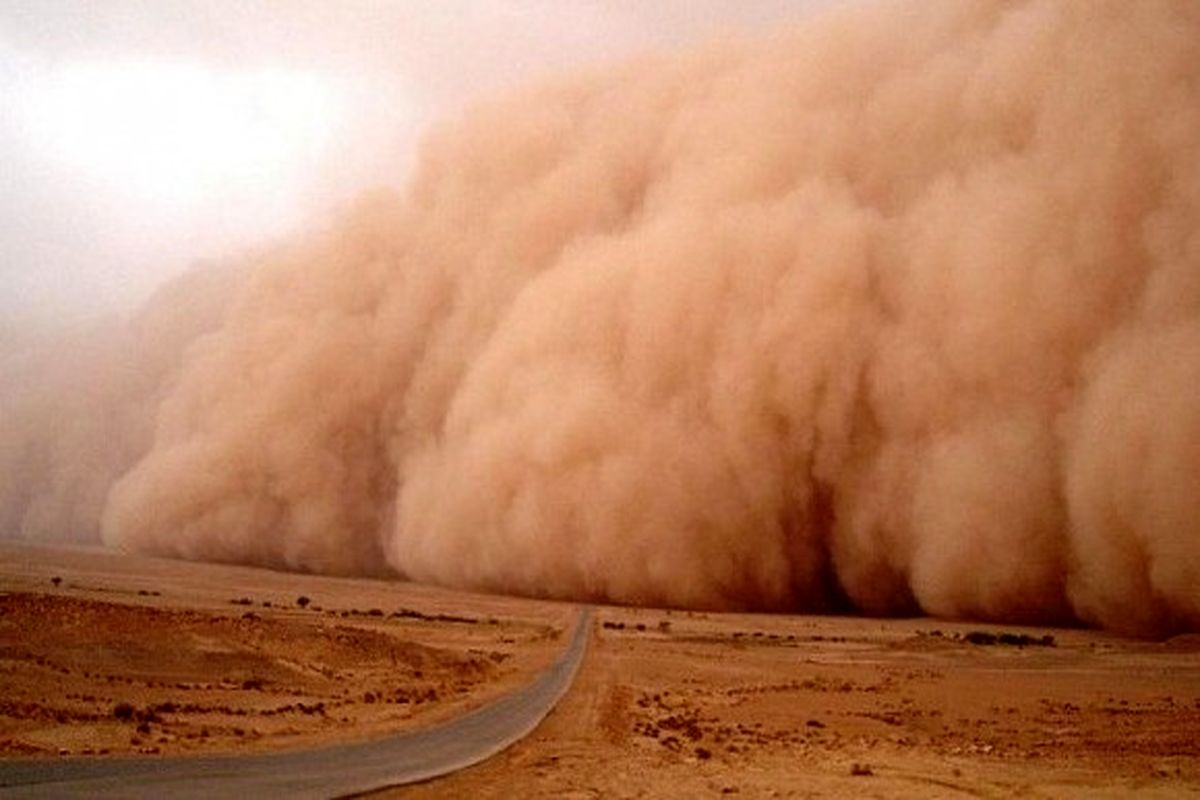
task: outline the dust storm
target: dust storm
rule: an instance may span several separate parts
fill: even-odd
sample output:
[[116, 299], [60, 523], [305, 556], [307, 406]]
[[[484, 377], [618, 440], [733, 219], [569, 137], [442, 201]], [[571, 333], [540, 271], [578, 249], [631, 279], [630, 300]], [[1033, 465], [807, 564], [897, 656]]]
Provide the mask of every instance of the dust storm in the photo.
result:
[[129, 320], [34, 345], [12, 339], [0, 364], [0, 519], [6, 535], [32, 539], [92, 539], [139, 552], [334, 574], [395, 574], [438, 584], [538, 596], [692, 608], [907, 613], [1020, 622], [1077, 621], [1144, 636], [1200, 627], [1200, 8], [1187, 0], [930, 1], [850, 3], [785, 29], [574, 73], [473, 107], [428, 133], [406, 191], [368, 193], [326, 226], [239, 265], [195, 271], [165, 288]]

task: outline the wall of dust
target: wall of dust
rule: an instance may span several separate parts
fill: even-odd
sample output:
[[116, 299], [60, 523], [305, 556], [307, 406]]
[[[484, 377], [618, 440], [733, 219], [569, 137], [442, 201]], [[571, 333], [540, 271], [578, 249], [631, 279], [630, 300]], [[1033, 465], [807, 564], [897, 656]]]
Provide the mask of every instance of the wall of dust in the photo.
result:
[[[102, 494], [82, 494], [71, 476], [101, 444], [70, 424], [25, 443], [43, 461], [33, 473], [4, 456], [6, 527], [38, 530], [95, 513], [107, 543], [140, 551], [333, 573], [395, 573], [441, 584], [543, 596], [707, 608], [931, 613], [996, 621], [1081, 621], [1139, 635], [1200, 628], [1200, 5], [1184, 0], [936, 0], [853, 4], [773, 34], [586, 72], [479, 106], [430, 134], [406, 194], [368, 196], [328, 227], [257, 262], [204, 335], [181, 348], [137, 390], [117, 370], [109, 410], [134, 424], [156, 408], [154, 431], [133, 431], [122, 457], [96, 456]], [[66, 400], [50, 414], [87, 416]]]
[[206, 264], [195, 267], [159, 289], [137, 312], [127, 318], [109, 317], [61, 329], [12, 328], [0, 334], [0, 538], [89, 543], [98, 542], [100, 520], [111, 485], [150, 450], [157, 407], [173, 383], [189, 348], [201, 335], [219, 326], [241, 272], [233, 265]]

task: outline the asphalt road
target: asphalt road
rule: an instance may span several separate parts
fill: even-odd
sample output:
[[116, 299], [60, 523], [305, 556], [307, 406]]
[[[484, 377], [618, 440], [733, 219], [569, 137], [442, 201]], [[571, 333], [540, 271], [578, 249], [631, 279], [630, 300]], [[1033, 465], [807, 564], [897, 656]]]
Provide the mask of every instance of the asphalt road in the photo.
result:
[[383, 739], [302, 750], [243, 756], [37, 760], [0, 762], [0, 796], [15, 798], [257, 798], [261, 797], [328, 798], [425, 780], [455, 771], [489, 758], [527, 735], [543, 720], [569, 688], [582, 661], [591, 630], [591, 609], [581, 608], [574, 632], [562, 655], [530, 684], [478, 709], [443, 724]]

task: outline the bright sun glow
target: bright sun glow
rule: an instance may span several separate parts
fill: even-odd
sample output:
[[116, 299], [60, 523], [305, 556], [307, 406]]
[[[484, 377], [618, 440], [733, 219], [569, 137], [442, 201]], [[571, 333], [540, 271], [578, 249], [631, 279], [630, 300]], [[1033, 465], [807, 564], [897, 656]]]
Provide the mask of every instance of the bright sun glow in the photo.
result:
[[307, 171], [315, 169], [343, 114], [339, 97], [332, 83], [313, 74], [284, 70], [225, 72], [186, 64], [126, 61], [69, 63], [54, 72], [29, 100], [25, 110], [30, 131], [52, 158], [131, 199], [177, 208], [200, 205], [229, 196], [253, 197], [285, 190]]

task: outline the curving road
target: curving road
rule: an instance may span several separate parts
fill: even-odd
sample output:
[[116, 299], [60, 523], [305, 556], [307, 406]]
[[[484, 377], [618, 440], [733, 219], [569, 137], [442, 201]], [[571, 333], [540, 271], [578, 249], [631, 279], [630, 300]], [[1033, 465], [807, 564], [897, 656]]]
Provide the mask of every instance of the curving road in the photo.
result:
[[35, 760], [0, 762], [0, 796], [27, 798], [134, 798], [145, 797], [200, 798], [251, 797], [326, 798], [430, 779], [483, 761], [527, 735], [543, 720], [569, 688], [582, 662], [591, 629], [591, 609], [581, 609], [572, 638], [563, 653], [532, 683], [474, 711], [440, 725], [379, 740], [294, 751], [244, 756], [98, 759], [90, 760]]

